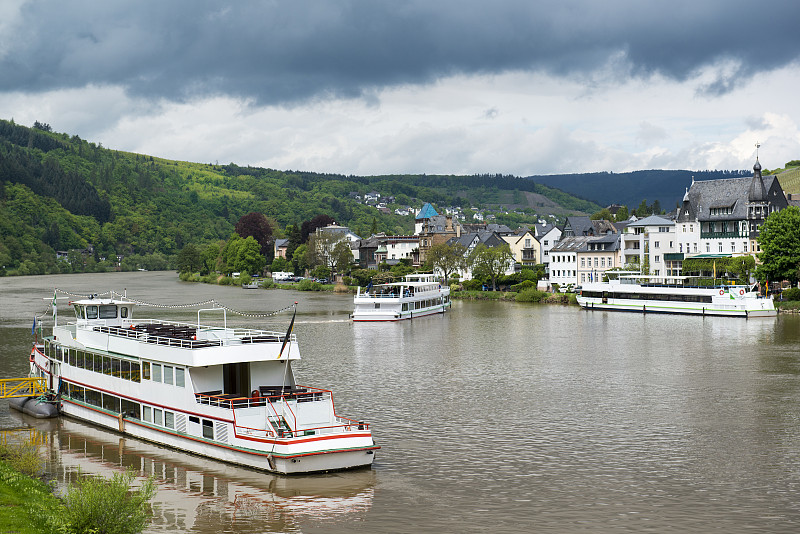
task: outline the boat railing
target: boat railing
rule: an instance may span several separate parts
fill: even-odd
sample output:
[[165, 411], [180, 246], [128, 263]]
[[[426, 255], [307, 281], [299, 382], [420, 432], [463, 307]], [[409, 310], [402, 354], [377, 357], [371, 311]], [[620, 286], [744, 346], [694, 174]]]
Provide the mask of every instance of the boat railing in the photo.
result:
[[295, 400], [300, 403], [326, 400], [330, 399], [330, 391], [316, 388], [302, 387], [304, 388], [286, 388], [282, 394], [278, 388], [265, 395], [260, 392], [258, 396], [243, 397], [235, 394], [224, 394], [220, 391], [195, 393], [196, 401], [201, 404], [229, 409], [260, 407], [266, 406], [274, 410], [274, 404], [291, 400]]
[[310, 436], [314, 435], [339, 434], [351, 432], [368, 431], [371, 426], [366, 422], [337, 417], [337, 424], [297, 429], [262, 429], [243, 426], [235, 425], [235, 429], [236, 435], [259, 439], [276, 438], [288, 438]]
[[[193, 324], [165, 322], [152, 320], [142, 322], [138, 321], [126, 327], [114, 326], [94, 326], [92, 330], [154, 344], [191, 349], [225, 345], [233, 341], [244, 344], [257, 343], [282, 343], [286, 337], [284, 333], [250, 329], [228, 329], [213, 327], [200, 327], [198, 337], [198, 327]], [[296, 341], [296, 334], [290, 334], [290, 341]]]

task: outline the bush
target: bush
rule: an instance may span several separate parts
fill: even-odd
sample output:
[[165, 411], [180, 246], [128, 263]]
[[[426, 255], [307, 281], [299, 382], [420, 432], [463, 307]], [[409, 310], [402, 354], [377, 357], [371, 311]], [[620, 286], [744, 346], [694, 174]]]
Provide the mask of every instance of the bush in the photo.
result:
[[535, 287], [530, 287], [518, 292], [515, 298], [516, 302], [544, 302], [550, 295], [549, 293], [537, 290]]
[[524, 280], [518, 284], [512, 285], [509, 289], [514, 292], [519, 292], [528, 289], [536, 287], [536, 282], [529, 280]]
[[138, 490], [130, 489], [135, 474], [130, 470], [125, 473], [115, 473], [111, 479], [88, 477], [81, 477], [76, 484], [71, 485], [65, 498], [66, 518], [70, 532], [78, 533], [91, 532], [99, 532], [107, 534], [133, 534], [141, 532], [149, 523], [150, 509], [149, 502], [155, 493], [156, 487], [152, 478], [147, 478]]
[[300, 291], [321, 291], [323, 288], [322, 284], [316, 282], [309, 279], [302, 279], [297, 285], [296, 289]]
[[0, 458], [8, 463], [14, 469], [27, 476], [34, 477], [38, 476], [42, 470], [42, 461], [39, 455], [39, 447], [29, 442], [23, 442], [16, 444], [0, 444]]
[[344, 276], [342, 279], [342, 283], [346, 286], [351, 286], [352, 284], [352, 278], [348, 276]]
[[800, 288], [793, 287], [787, 289], [783, 291], [782, 295], [782, 299], [786, 301], [800, 301]]
[[469, 291], [477, 291], [481, 290], [483, 285], [481, 281], [476, 279], [467, 280], [462, 283], [464, 290]]

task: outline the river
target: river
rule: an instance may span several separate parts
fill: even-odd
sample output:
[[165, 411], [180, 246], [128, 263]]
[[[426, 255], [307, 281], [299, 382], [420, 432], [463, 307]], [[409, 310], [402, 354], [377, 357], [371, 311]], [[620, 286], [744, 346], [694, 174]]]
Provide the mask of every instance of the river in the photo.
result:
[[[575, 307], [494, 302], [455, 301], [448, 314], [389, 324], [351, 323], [352, 296], [275, 290], [257, 291], [179, 282], [174, 273], [110, 273], [106, 274], [0, 278], [0, 378], [25, 376], [33, 316], [45, 309], [55, 287], [78, 294], [127, 289], [129, 296], [148, 302], [184, 304], [213, 298], [233, 309], [255, 313], [276, 310], [298, 300], [297, 333], [303, 358], [295, 368], [299, 383], [333, 390], [339, 415], [370, 421], [379, 446], [373, 469], [302, 477], [274, 476], [173, 451], [67, 419], [38, 421], [9, 410], [6, 401], [0, 401], [0, 428], [35, 428], [44, 443], [48, 474], [62, 487], [78, 471], [107, 475], [130, 466], [156, 476], [160, 489], [153, 502], [155, 517], [146, 532], [240, 533], [459, 532], [607, 532], [651, 531], [798, 532], [800, 518], [800, 315], [761, 319], [711, 318], [582, 311]], [[282, 330], [289, 326], [287, 313], [266, 320], [228, 315], [228, 323]], [[138, 317], [161, 316], [190, 321], [197, 316], [192, 309], [138, 309]], [[70, 312], [66, 305], [59, 305], [62, 320]]]

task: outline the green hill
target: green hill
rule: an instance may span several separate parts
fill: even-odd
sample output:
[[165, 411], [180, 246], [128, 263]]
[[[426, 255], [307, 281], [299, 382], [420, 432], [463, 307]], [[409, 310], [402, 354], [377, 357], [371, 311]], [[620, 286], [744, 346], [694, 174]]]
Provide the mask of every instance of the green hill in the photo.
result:
[[[521, 178], [500, 175], [448, 176], [411, 175], [367, 177], [288, 171], [230, 165], [215, 165], [165, 160], [156, 157], [107, 149], [74, 135], [52, 132], [46, 124], [31, 128], [0, 120], [0, 274], [34, 274], [115, 268], [116, 257], [123, 257], [122, 269], [173, 267], [176, 254], [187, 244], [200, 244], [227, 239], [241, 216], [255, 210], [273, 218], [277, 236], [287, 224], [298, 225], [322, 213], [331, 216], [340, 224], [350, 226], [356, 233], [368, 235], [374, 224], [378, 230], [392, 234], [411, 233], [415, 216], [387, 214], [348, 197], [351, 192], [362, 194], [373, 191], [395, 198], [394, 206], [420, 207], [425, 200], [439, 207], [460, 206], [492, 210], [497, 222], [513, 225], [533, 222], [543, 214], [563, 215], [596, 212], [600, 206], [556, 189]], [[83, 250], [82, 261], [57, 262], [56, 251], [72, 251], [73, 256]]]
[[790, 194], [800, 195], [800, 167], [788, 167], [787, 169], [777, 173], [777, 175], [779, 182], [786, 193], [792, 193]]

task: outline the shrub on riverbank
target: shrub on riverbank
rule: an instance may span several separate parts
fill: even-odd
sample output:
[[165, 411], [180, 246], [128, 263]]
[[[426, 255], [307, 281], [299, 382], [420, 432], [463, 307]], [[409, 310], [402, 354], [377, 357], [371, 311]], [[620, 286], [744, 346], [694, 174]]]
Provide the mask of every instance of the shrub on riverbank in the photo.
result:
[[69, 531], [77, 533], [98, 532], [109, 534], [138, 534], [149, 524], [150, 512], [149, 502], [157, 490], [152, 478], [147, 478], [137, 490], [130, 489], [134, 479], [134, 472], [130, 470], [124, 473], [115, 473], [111, 479], [91, 477], [81, 477], [70, 489], [64, 500], [66, 511], [65, 518], [69, 526]]
[[545, 302], [550, 295], [550, 293], [538, 290], [534, 287], [530, 287], [517, 293], [515, 299], [518, 302]]
[[786, 289], [782, 292], [782, 300], [787, 301], [800, 301], [800, 288], [793, 287]]

